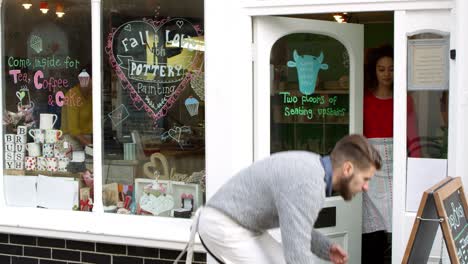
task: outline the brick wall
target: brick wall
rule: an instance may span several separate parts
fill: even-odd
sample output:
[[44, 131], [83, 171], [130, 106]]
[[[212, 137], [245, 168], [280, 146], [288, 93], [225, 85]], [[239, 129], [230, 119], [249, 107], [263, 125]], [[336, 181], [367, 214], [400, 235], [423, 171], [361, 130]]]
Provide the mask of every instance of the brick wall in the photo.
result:
[[[172, 264], [174, 259], [178, 256], [179, 251], [144, 247], [139, 247], [122, 245], [88, 242], [40, 237], [9, 234], [4, 234], [0, 233], [0, 264], [55, 264], [78, 263], [115, 264]], [[199, 264], [206, 263], [206, 255], [201, 253], [195, 253], [194, 259], [194, 263]]]

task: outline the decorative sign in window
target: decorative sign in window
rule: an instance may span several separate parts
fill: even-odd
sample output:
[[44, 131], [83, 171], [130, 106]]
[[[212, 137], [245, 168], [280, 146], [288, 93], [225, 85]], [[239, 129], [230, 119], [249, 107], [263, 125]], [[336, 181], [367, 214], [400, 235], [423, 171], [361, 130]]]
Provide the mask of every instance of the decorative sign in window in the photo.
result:
[[[165, 116], [169, 110], [179, 98], [182, 91], [189, 86], [195, 74], [199, 74], [203, 59], [203, 47], [198, 40], [201, 35], [201, 29], [199, 25], [194, 25], [184, 18], [174, 18], [157, 21], [147, 19], [127, 22], [123, 24], [109, 35], [106, 49], [110, 62], [124, 89], [128, 90], [134, 107], [138, 110], [145, 111], [155, 122]], [[185, 100], [188, 112], [192, 116], [196, 114], [196, 99]]]
[[110, 213], [161, 216], [188, 218], [204, 203], [205, 181], [205, 140], [204, 127], [205, 123], [204, 70], [203, 1], [177, 2], [177, 10], [170, 9], [175, 5], [164, 0], [157, 3], [169, 16], [184, 10], [184, 16], [163, 17], [151, 12], [160, 8], [147, 1], [138, 0], [136, 5], [128, 10], [127, 6], [114, 1], [106, 0], [103, 5], [107, 20], [105, 31], [106, 43], [106, 62], [104, 68], [103, 105], [103, 140], [104, 144], [103, 177], [103, 199], [104, 211]]
[[315, 89], [319, 70], [328, 70], [328, 65], [323, 63], [324, 55], [322, 51], [318, 57], [307, 55], [300, 56], [295, 49], [293, 55], [294, 61], [288, 61], [287, 65], [292, 68], [296, 67], [299, 81], [299, 89], [303, 94], [308, 95], [313, 94]]
[[448, 90], [449, 70], [449, 43], [448, 39], [417, 39], [413, 40], [408, 40], [408, 91], [421, 90]]

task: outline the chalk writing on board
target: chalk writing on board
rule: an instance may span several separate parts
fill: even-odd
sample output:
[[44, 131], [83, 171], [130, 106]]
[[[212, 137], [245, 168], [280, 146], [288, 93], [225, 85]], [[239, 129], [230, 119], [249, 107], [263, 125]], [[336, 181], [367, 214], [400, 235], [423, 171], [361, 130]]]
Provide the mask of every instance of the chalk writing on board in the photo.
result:
[[447, 214], [447, 219], [448, 225], [452, 234], [457, 256], [461, 263], [468, 263], [468, 253], [466, 248], [468, 244], [468, 223], [465, 214], [464, 208], [461, 199], [459, 189], [449, 196], [444, 200], [444, 207]]
[[124, 104], [122, 104], [108, 114], [108, 116], [111, 120], [114, 127], [116, 127], [120, 125], [123, 121], [127, 119], [130, 115], [127, 108], [126, 108]]
[[299, 55], [295, 49], [293, 52], [293, 61], [288, 61], [287, 66], [292, 68], [296, 67], [297, 71], [299, 83], [299, 88], [300, 92], [306, 95], [309, 95], [314, 93], [319, 70], [328, 70], [328, 64], [322, 63], [324, 58], [323, 52], [322, 51], [318, 57], [309, 55]]
[[135, 109], [145, 111], [153, 120], [156, 127], [156, 121], [165, 116], [177, 100], [180, 94], [190, 82], [193, 76], [190, 72], [197, 72], [203, 60], [203, 55], [195, 39], [201, 35], [199, 27], [192, 25], [188, 20], [180, 18], [168, 19], [170, 18], [157, 21], [149, 19], [131, 21], [123, 24], [108, 35], [106, 49], [111, 66], [120, 80], [122, 87], [129, 91], [129, 95]]

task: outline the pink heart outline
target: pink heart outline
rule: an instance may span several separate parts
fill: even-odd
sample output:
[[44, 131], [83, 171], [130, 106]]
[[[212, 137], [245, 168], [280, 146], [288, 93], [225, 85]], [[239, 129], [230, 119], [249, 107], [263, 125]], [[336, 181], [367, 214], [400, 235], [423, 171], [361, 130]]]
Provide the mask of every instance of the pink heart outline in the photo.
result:
[[[117, 29], [113, 28], [111, 33], [108, 36], [105, 51], [109, 57], [109, 63], [116, 73], [124, 89], [128, 89], [134, 106], [139, 111], [144, 108], [148, 115], [148, 116], [152, 118], [154, 127], [157, 127], [157, 122], [160, 118], [164, 117], [182, 92], [187, 86], [192, 78], [192, 74], [188, 71], [186, 75], [174, 91], [168, 98], [162, 107], [155, 112], [151, 107], [149, 107], [137, 92], [119, 65], [115, 57], [113, 50], [114, 36], [122, 28], [133, 22], [140, 22], [145, 23], [152, 27], [156, 34], [165, 24], [175, 20], [178, 21], [183, 20], [193, 27], [198, 36], [201, 36], [202, 29], [201, 31], [199, 25], [194, 25], [184, 18], [175, 18], [171, 19], [169, 17], [160, 21], [156, 21], [151, 19], [136, 20], [127, 22], [121, 25]], [[196, 51], [193, 60], [187, 68], [189, 68], [194, 65], [201, 65], [198, 61], [204, 59], [200, 51]]]

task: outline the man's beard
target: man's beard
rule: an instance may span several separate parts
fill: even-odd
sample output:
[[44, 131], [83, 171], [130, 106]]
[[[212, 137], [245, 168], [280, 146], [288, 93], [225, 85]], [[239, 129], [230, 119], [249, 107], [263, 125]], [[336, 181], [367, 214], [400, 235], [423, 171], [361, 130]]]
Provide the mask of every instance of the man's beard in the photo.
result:
[[354, 177], [354, 172], [351, 176], [344, 178], [341, 179], [339, 184], [340, 188], [340, 194], [343, 198], [345, 201], [349, 201], [353, 198], [354, 194], [352, 192], [350, 188], [350, 183], [351, 181]]

